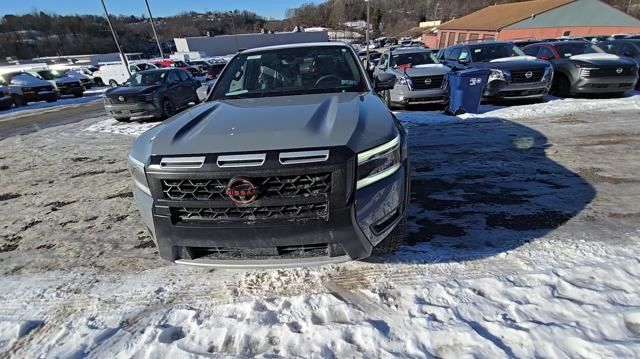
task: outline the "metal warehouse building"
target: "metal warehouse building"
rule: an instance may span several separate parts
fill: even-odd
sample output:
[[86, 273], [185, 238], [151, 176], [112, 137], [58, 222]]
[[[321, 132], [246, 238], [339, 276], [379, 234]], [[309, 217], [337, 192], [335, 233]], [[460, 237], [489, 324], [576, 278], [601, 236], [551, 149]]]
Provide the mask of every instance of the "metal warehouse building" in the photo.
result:
[[438, 47], [444, 47], [458, 42], [488, 39], [510, 40], [534, 38], [538, 39], [565, 36], [608, 35], [619, 33], [640, 33], [640, 20], [626, 14], [607, 4], [597, 0], [536, 0], [523, 2], [490, 6], [468, 15], [445, 23], [438, 27], [437, 42]]

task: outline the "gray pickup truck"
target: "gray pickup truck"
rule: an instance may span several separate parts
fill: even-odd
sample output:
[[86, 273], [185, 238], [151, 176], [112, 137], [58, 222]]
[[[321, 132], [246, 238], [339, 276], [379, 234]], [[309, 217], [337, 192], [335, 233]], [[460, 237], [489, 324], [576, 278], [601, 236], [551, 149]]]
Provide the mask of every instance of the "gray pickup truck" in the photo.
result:
[[288, 45], [247, 50], [236, 55], [223, 71], [206, 101], [144, 133], [134, 143], [129, 154], [129, 164], [134, 183], [134, 197], [162, 258], [181, 264], [224, 267], [276, 267], [316, 265], [370, 257], [375, 247], [383, 253], [396, 248], [400, 242], [409, 198], [409, 164], [407, 156], [407, 136], [403, 127], [376, 93], [393, 87], [396, 76], [381, 73], [372, 83], [351, 47], [345, 44], [328, 42]]

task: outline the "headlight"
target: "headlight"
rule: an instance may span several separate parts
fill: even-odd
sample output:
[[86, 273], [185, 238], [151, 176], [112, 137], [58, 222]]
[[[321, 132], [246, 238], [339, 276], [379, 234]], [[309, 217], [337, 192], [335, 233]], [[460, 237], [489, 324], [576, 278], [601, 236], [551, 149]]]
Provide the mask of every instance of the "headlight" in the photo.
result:
[[141, 190], [147, 194], [151, 196], [151, 194], [146, 177], [144, 165], [143, 163], [135, 159], [130, 155], [128, 157], [128, 166], [131, 174], [134, 181], [135, 186], [136, 186]]
[[554, 71], [552, 66], [548, 66], [545, 70], [544, 76], [543, 77], [541, 81], [544, 82], [553, 78]]
[[384, 144], [358, 154], [357, 182], [356, 189], [360, 189], [385, 178], [395, 173], [401, 166], [401, 158], [400, 135]]
[[505, 76], [503, 71], [501, 70], [496, 69], [492, 69], [488, 81], [499, 80], [505, 81]]
[[400, 76], [399, 75], [396, 79], [396, 83], [398, 84], [407, 85], [408, 82], [406, 77]]

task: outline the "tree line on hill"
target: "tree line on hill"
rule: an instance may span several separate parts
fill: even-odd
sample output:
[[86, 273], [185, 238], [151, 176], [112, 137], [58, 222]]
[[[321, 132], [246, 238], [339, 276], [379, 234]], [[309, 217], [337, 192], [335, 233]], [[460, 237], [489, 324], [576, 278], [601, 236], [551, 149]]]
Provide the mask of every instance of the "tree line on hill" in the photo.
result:
[[[111, 33], [104, 17], [95, 15], [61, 15], [35, 11], [24, 15], [5, 15], [0, 20], [0, 62], [9, 57], [24, 59], [45, 56], [116, 52]], [[211, 12], [200, 13], [190, 12], [156, 19], [159, 36], [165, 49], [170, 51], [175, 37], [216, 35], [225, 34], [255, 32], [263, 30], [290, 31], [296, 26], [322, 26], [337, 29], [345, 28], [344, 22], [366, 19], [366, 2], [362, 0], [328, 0], [318, 4], [304, 4], [299, 7], [287, 10], [284, 20], [267, 19], [249, 11]], [[460, 17], [489, 5], [523, 0], [371, 0], [371, 21], [375, 37], [381, 34], [396, 36], [418, 33], [408, 31], [416, 28], [419, 21], [432, 20], [447, 20]], [[113, 16], [112, 21], [125, 52], [141, 52], [147, 55], [158, 54], [149, 19], [143, 16]], [[635, 16], [640, 18], [640, 4], [633, 0], [604, 0], [608, 3]]]

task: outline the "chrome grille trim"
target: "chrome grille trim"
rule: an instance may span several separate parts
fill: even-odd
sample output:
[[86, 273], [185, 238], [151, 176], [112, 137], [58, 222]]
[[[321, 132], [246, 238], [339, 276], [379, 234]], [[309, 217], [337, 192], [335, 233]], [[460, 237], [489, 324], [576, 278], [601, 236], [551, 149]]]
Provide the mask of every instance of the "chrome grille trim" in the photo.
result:
[[256, 167], [261, 166], [265, 163], [266, 157], [266, 153], [262, 153], [260, 154], [232, 155], [226, 155], [218, 156], [216, 163], [218, 167], [223, 168], [248, 167]]
[[148, 167], [151, 169], [198, 169], [202, 168], [205, 160], [205, 156], [197, 156], [195, 157], [170, 157], [162, 158], [159, 165], [152, 165]]
[[316, 151], [309, 151], [291, 152], [279, 153], [279, 162], [283, 165], [302, 164], [319, 162], [323, 162], [328, 160], [329, 156], [329, 150], [320, 150]]

